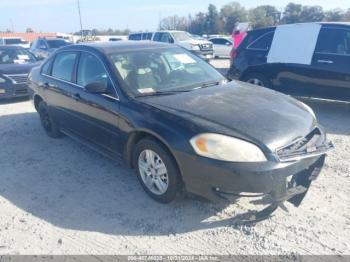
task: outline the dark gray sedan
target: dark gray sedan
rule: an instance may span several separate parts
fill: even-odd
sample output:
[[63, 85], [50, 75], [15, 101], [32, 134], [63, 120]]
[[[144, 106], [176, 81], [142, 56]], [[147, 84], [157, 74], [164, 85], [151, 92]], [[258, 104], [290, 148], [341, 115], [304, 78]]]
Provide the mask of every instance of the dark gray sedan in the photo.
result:
[[39, 65], [39, 63], [35, 57], [29, 52], [25, 49], [21, 47], [15, 46], [0, 46], [0, 99], [20, 97], [24, 97], [28, 96], [27, 79], [28, 74], [30, 70], [34, 67]]

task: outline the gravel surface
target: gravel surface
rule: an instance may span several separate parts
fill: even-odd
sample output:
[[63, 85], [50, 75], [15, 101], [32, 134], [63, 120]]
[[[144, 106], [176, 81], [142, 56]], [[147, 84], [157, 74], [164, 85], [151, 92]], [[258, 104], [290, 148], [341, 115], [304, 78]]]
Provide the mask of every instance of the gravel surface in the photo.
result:
[[248, 210], [252, 204], [242, 201], [226, 206], [210, 203], [191, 197], [187, 197], [169, 205], [158, 204], [146, 196], [132, 171], [67, 138], [57, 140], [48, 138], [41, 127], [38, 116], [30, 102], [0, 103], [0, 254], [183, 254], [350, 254], [350, 106], [345, 104], [306, 101], [314, 108], [320, 123], [324, 126], [337, 149], [329, 154], [324, 168], [318, 180], [314, 182], [302, 205], [298, 209], [287, 204], [288, 212], [278, 209], [272, 218], [251, 226], [241, 225], [235, 217], [239, 212]]

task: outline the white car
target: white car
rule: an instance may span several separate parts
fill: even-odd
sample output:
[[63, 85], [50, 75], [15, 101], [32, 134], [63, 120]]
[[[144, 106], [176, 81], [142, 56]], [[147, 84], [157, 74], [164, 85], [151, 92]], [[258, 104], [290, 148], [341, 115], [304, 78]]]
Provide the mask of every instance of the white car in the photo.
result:
[[24, 39], [19, 38], [3, 37], [5, 38], [0, 38], [0, 45], [13, 45], [20, 46], [24, 48], [28, 49], [30, 46], [29, 42], [22, 40]]
[[230, 57], [230, 53], [232, 49], [233, 45], [233, 42], [231, 38], [227, 37], [213, 37], [215, 38], [210, 38], [209, 41], [213, 43], [214, 55], [214, 57]]
[[149, 40], [159, 42], [163, 42], [168, 43], [175, 44], [189, 50], [205, 60], [209, 60], [213, 58], [213, 44], [209, 41], [205, 40], [195, 39], [187, 32], [183, 31], [156, 31], [158, 32], [134, 33], [129, 35], [129, 40]]

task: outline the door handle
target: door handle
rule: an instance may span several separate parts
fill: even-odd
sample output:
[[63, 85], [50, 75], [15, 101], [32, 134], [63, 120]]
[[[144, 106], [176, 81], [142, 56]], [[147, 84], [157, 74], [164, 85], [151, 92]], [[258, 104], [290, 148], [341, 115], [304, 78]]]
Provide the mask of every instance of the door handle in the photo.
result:
[[77, 94], [73, 94], [71, 97], [76, 101], [78, 101], [82, 98], [81, 97], [79, 93], [75, 93]]
[[330, 60], [317, 60], [318, 63], [329, 64], [333, 64], [334, 62]]

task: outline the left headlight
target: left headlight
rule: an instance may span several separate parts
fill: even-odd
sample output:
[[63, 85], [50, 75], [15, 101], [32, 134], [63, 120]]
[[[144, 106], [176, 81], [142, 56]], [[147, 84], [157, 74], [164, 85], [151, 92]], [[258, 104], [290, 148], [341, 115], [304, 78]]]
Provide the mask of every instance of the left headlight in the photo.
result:
[[190, 140], [190, 142], [193, 148], [198, 155], [218, 160], [226, 161], [231, 162], [263, 162], [267, 161], [267, 160], [263, 152], [255, 145], [251, 143], [232, 137], [219, 134], [208, 133], [204, 134], [201, 134], [194, 137]]
[[6, 81], [7, 80], [1, 77], [0, 78], [0, 83], [5, 83]]

